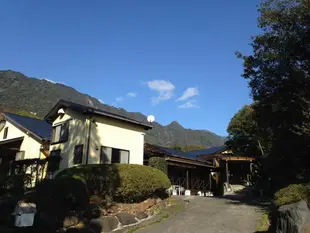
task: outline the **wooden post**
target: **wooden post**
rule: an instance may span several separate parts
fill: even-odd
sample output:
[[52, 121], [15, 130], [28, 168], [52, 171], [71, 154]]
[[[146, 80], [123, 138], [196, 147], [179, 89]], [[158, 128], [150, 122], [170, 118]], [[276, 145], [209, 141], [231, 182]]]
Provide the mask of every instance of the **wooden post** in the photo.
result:
[[228, 161], [226, 161], [226, 177], [227, 187], [229, 187], [229, 174]]
[[210, 170], [209, 177], [209, 182], [210, 188], [209, 189], [211, 193], [212, 190], [212, 175]]
[[186, 171], [186, 188], [188, 191], [189, 187], [189, 174], [187, 169]]

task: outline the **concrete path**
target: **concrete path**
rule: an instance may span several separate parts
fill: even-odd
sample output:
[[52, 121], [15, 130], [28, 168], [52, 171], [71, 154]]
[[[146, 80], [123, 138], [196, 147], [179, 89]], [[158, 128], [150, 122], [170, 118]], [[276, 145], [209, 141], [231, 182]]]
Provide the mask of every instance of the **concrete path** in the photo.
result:
[[222, 198], [206, 197], [186, 197], [189, 201], [184, 210], [173, 216], [157, 224], [152, 225], [138, 231], [138, 233], [254, 233], [261, 216], [261, 208], [254, 205], [254, 203], [244, 200], [244, 196], [233, 195]]

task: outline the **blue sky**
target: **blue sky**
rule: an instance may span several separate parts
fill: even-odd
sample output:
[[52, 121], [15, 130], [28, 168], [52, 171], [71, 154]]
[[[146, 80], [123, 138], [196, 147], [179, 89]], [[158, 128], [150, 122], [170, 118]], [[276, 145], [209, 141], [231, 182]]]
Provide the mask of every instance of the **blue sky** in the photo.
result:
[[147, 115], [153, 114], [158, 122], [165, 125], [176, 119], [186, 128], [207, 129], [221, 135], [226, 135], [226, 127], [231, 118], [243, 105], [251, 102], [246, 81], [241, 77], [242, 63], [233, 53], [238, 50], [248, 54], [252, 51], [249, 46], [250, 36], [257, 34], [258, 30], [256, 24], [258, 15], [256, 7], [260, 0], [219, 0], [215, 1], [207, 0], [163, 0], [151, 1], [147, 0], [91, 1], [55, 0], [51, 1], [33, 0], [22, 1], [0, 0], [0, 26], [1, 30], [0, 43], [0, 69], [12, 69], [33, 77], [44, 78], [69, 85], [81, 92], [89, 94], [108, 104], [124, 108], [129, 111], [141, 112]]

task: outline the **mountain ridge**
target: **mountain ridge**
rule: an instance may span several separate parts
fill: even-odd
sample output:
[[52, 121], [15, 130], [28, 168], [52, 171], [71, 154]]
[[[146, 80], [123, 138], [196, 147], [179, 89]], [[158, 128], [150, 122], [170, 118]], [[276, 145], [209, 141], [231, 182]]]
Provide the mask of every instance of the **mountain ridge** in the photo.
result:
[[[62, 83], [54, 82], [44, 78], [39, 78], [29, 77], [20, 72], [18, 72], [11, 70], [0, 70], [0, 107], [4, 109], [9, 109], [36, 113], [38, 117], [43, 118], [48, 111], [61, 99], [67, 100], [107, 111], [137, 120], [146, 122], [146, 116], [138, 112], [129, 112], [122, 108], [118, 108], [102, 103], [96, 98], [87, 94], [83, 94], [74, 88], [66, 85]], [[184, 128], [178, 121], [173, 121], [165, 126], [155, 122], [153, 123], [154, 128], [146, 133], [146, 142], [162, 146], [168, 146], [183, 145], [181, 146], [195, 145], [203, 147], [217, 146], [223, 144], [225, 138], [204, 129], [202, 130]]]

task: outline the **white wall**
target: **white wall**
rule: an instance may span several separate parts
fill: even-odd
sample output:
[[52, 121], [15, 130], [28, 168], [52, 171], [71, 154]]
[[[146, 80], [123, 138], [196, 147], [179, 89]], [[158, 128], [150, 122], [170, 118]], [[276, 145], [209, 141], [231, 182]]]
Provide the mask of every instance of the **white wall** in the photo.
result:
[[[104, 117], [93, 116], [90, 121], [95, 120], [96, 123], [91, 123], [91, 132], [89, 149], [88, 164], [96, 164], [100, 163], [100, 150], [101, 146], [111, 147], [130, 151], [129, 160], [130, 164], [143, 164], [144, 142], [144, 127], [138, 126], [110, 118]], [[62, 118], [58, 117], [53, 123], [53, 126], [63, 123], [69, 120], [69, 134], [67, 142], [55, 144], [51, 144], [50, 151], [53, 150], [61, 149], [61, 153], [62, 159], [60, 163], [60, 170], [73, 166], [74, 149], [76, 145], [83, 144], [83, 163], [86, 164], [87, 142], [89, 127], [89, 117], [74, 111], [67, 109], [65, 114]]]
[[68, 141], [63, 143], [59, 143], [55, 144], [51, 143], [50, 151], [61, 149], [61, 155], [62, 159], [60, 163], [60, 170], [73, 166], [74, 150], [75, 146], [80, 144], [84, 144], [84, 154], [83, 158], [86, 159], [85, 155], [87, 138], [87, 128], [88, 122], [87, 118], [83, 115], [68, 109], [63, 117], [59, 117], [53, 122], [53, 126], [64, 123], [64, 122], [69, 121], [69, 128]]
[[[0, 141], [3, 141], [12, 139], [20, 137], [24, 137], [23, 141], [20, 148], [21, 151], [25, 151], [25, 159], [40, 158], [45, 158], [45, 156], [40, 152], [41, 144], [41, 143], [36, 140], [22, 131], [18, 128], [6, 120], [5, 127], [1, 130], [0, 135]], [[8, 131], [7, 138], [3, 139], [4, 130], [7, 126], [8, 127]]]
[[91, 164], [95, 164], [100, 162], [100, 147], [103, 146], [126, 150], [130, 151], [129, 152], [129, 163], [134, 164], [143, 164], [144, 142], [144, 128], [140, 126], [131, 124], [117, 120], [105, 117], [97, 117], [97, 115], [94, 119], [96, 124], [92, 123], [91, 134], [91, 141], [90, 145], [88, 163]]

